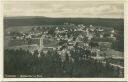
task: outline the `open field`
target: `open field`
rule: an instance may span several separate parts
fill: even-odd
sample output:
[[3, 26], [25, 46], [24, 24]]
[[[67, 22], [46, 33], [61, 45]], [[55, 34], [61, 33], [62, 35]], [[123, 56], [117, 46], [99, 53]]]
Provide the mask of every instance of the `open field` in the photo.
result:
[[5, 34], [8, 32], [28, 32], [29, 31], [34, 27], [30, 26], [14, 26], [7, 28], [5, 26], [4, 32], [5, 30]]

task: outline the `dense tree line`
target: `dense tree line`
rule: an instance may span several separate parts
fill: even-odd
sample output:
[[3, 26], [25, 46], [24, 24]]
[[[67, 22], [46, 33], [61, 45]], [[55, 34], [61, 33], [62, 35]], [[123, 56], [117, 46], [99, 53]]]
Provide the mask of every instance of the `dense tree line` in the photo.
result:
[[66, 54], [65, 56], [65, 60], [63, 62], [61, 56], [55, 51], [48, 51], [47, 54], [46, 54], [41, 51], [39, 56], [39, 53], [36, 49], [33, 54], [28, 51], [22, 50], [24, 49], [14, 50], [8, 50], [8, 49], [4, 51], [4, 74], [11, 75], [17, 75], [18, 78], [20, 74], [21, 75], [41, 75], [44, 77], [119, 77], [119, 71], [114, 69], [109, 63], [105, 64], [105, 65], [100, 62], [100, 60], [98, 63], [98, 61], [91, 58], [90, 59], [91, 52], [88, 50], [81, 49], [77, 47], [75, 49], [77, 50], [71, 50], [71, 55]]

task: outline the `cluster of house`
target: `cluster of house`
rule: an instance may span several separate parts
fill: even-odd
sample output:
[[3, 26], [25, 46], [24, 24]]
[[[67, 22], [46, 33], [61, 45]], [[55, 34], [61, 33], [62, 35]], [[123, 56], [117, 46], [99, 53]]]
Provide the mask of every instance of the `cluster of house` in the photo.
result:
[[[48, 34], [48, 31], [42, 32], [41, 31], [35, 32], [31, 32], [25, 33], [21, 32], [20, 35], [16, 35], [12, 36], [13, 38], [11, 39], [16, 40], [27, 40], [25, 39], [36, 40], [34, 41], [38, 43], [37, 44], [36, 46], [34, 45], [35, 47], [39, 47], [37, 48], [28, 48], [29, 51], [34, 52], [34, 49], [38, 49], [39, 53], [40, 52], [43, 50], [44, 53], [47, 53], [49, 51], [57, 51], [62, 57], [62, 59], [64, 59], [66, 54], [71, 55], [70, 52], [70, 51], [74, 49], [74, 46], [76, 46], [82, 49], [89, 49], [92, 53], [96, 53], [96, 56], [93, 58], [101, 58], [100, 54], [99, 56], [100, 51], [104, 48], [108, 48], [107, 49], [111, 48], [111, 42], [104, 42], [100, 41], [96, 42], [98, 45], [100, 46], [96, 46], [92, 47], [90, 45], [90, 41], [92, 41], [95, 42], [95, 40], [93, 41], [93, 39], [97, 38], [100, 39], [107, 38], [111, 39], [116, 40], [116, 32], [115, 30], [111, 28], [107, 31], [105, 31], [107, 30], [101, 27], [97, 27], [92, 25], [86, 26], [82, 24], [75, 26], [78, 28], [71, 27], [73, 28], [56, 27], [54, 31], [55, 36], [53, 37], [52, 35]], [[47, 40], [50, 40], [50, 42], [46, 45], [52, 44], [53, 42], [53, 45], [55, 41], [52, 40], [56, 40], [58, 44], [56, 44], [57, 46], [55, 47], [54, 45], [48, 46], [44, 46], [47, 44], [43, 41], [47, 38]], [[24, 50], [24, 47], [22, 45], [20, 46], [23, 47]], [[66, 25], [68, 25], [67, 23]], [[47, 42], [49, 41], [45, 41]], [[30, 47], [30, 45], [28, 46]], [[40, 57], [40, 54], [39, 55]]]

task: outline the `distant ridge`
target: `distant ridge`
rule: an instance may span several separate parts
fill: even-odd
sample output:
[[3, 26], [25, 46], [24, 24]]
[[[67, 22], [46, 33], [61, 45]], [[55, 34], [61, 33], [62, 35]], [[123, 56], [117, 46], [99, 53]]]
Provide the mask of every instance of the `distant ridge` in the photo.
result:
[[20, 26], [24, 26], [39, 25], [44, 25], [51, 24], [55, 25], [53, 24], [58, 25], [63, 24], [69, 22], [67, 23], [80, 24], [84, 24], [89, 25], [89, 24], [101, 26], [108, 27], [118, 27], [122, 28], [124, 25], [124, 19], [120, 18], [116, 19], [118, 18], [55, 18], [51, 17], [39, 16], [18, 16], [16, 17], [4, 17], [4, 25], [5, 27]]
[[[87, 18], [88, 20], [88, 18], [89, 17], [52, 17], [40, 16], [6, 16], [3, 18], [8, 19], [21, 19], [34, 18], [73, 18], [71, 19], [79, 18], [83, 18], [81, 19], [85, 18], [83, 19]], [[124, 19], [122, 18], [89, 18], [89, 19]]]

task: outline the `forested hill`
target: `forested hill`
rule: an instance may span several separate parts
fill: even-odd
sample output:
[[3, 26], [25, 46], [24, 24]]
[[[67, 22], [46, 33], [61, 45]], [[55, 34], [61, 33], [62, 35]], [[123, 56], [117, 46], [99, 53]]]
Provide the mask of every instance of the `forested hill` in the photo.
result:
[[123, 19], [119, 19], [105, 18], [56, 18], [42, 17], [34, 16], [36, 17], [32, 16], [28, 17], [30, 16], [26, 17], [4, 17], [4, 23], [5, 27], [16, 26], [22, 26], [26, 25], [24, 26], [36, 25], [51, 24], [55, 24], [59, 25], [57, 24], [61, 25], [59, 24], [70, 23], [79, 24], [83, 24], [90, 25], [88, 24], [95, 25], [109, 27], [118, 27], [122, 28], [124, 25], [124, 21]]

